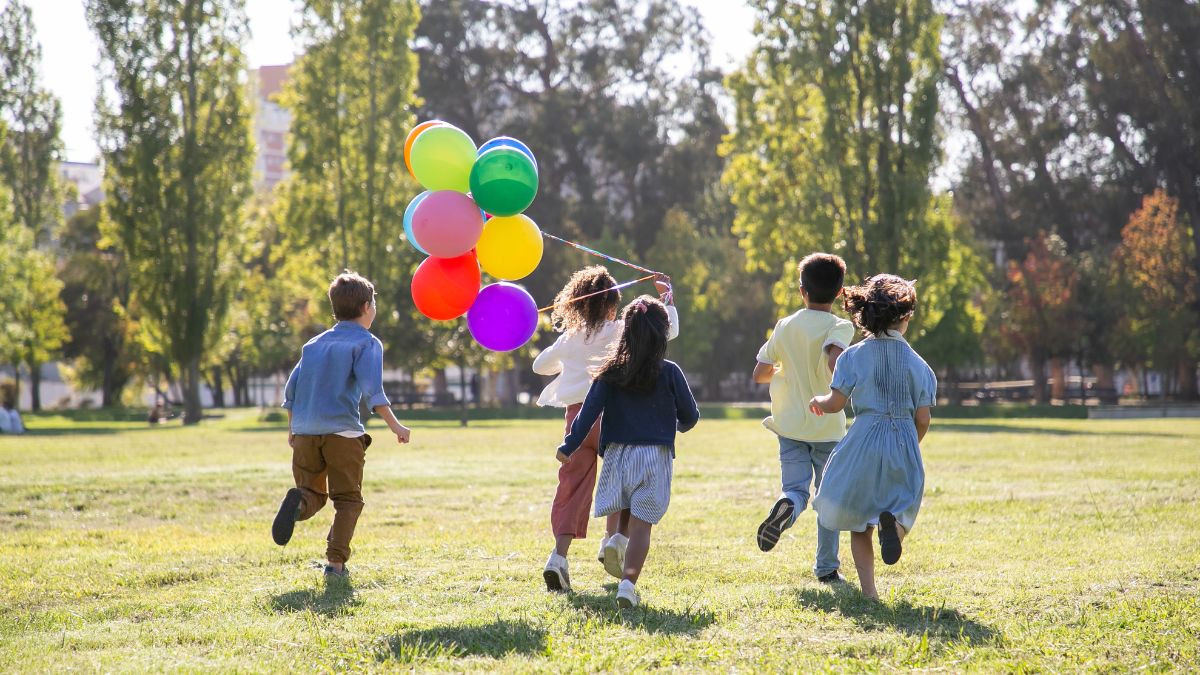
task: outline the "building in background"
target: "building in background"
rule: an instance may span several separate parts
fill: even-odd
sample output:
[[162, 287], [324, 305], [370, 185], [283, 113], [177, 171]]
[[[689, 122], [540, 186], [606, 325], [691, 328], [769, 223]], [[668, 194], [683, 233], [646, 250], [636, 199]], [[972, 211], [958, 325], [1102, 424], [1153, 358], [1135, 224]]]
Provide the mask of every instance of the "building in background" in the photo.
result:
[[258, 190], [269, 191], [287, 175], [286, 162], [286, 138], [290, 123], [290, 113], [276, 101], [276, 95], [281, 92], [291, 66], [286, 65], [264, 66], [250, 71], [251, 87], [256, 96], [257, 105], [254, 127], [257, 152], [255, 171], [255, 185]]
[[65, 161], [58, 164], [58, 173], [60, 178], [68, 187], [73, 186], [66, 196], [63, 206], [64, 219], [69, 219], [78, 212], [98, 206], [103, 200], [103, 171], [101, 166], [97, 163]]

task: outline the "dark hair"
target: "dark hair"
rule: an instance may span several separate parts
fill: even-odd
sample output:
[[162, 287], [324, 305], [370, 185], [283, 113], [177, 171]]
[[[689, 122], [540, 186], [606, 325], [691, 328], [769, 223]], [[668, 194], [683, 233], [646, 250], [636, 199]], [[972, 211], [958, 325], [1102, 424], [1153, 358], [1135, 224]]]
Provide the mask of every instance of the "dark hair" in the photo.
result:
[[837, 255], [822, 253], [813, 253], [801, 260], [798, 266], [801, 287], [807, 291], [809, 300], [814, 303], [819, 304], [832, 303], [843, 285], [846, 269], [845, 261]]
[[649, 392], [654, 390], [665, 356], [669, 323], [667, 312], [662, 302], [644, 294], [631, 302], [623, 311], [624, 328], [618, 344], [599, 369], [596, 377], [619, 388], [642, 392]]
[[349, 270], [344, 271], [331, 282], [328, 291], [328, 296], [331, 303], [334, 315], [339, 320], [353, 320], [359, 318], [362, 314], [362, 308], [365, 303], [372, 301], [375, 294], [375, 289], [372, 283], [363, 277]]
[[[618, 284], [605, 267], [596, 265], [575, 272], [554, 299], [555, 307], [551, 315], [552, 325], [556, 331], [581, 330], [589, 338], [607, 321], [612, 313], [619, 305], [621, 298], [620, 290], [613, 288]], [[583, 296], [591, 296], [581, 300], [573, 300]]]
[[845, 289], [844, 307], [865, 335], [878, 335], [910, 316], [915, 309], [917, 300], [914, 282], [889, 274], [881, 274], [870, 277], [862, 286], [852, 286]]

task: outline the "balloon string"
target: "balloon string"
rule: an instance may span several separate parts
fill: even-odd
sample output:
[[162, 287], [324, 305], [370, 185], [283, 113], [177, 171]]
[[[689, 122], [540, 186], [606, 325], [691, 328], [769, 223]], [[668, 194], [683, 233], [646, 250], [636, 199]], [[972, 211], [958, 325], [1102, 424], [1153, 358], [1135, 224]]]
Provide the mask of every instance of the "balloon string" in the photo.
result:
[[543, 236], [547, 237], [587, 253], [633, 269], [639, 271], [654, 275], [659, 273], [644, 267], [635, 264], [600, 252], [572, 241], [566, 240], [546, 232], [542, 231]]
[[594, 296], [614, 291], [645, 281], [653, 279], [658, 275], [655, 273], [647, 276], [617, 285], [608, 289], [603, 290], [575, 297], [563, 302], [538, 309], [539, 313]]

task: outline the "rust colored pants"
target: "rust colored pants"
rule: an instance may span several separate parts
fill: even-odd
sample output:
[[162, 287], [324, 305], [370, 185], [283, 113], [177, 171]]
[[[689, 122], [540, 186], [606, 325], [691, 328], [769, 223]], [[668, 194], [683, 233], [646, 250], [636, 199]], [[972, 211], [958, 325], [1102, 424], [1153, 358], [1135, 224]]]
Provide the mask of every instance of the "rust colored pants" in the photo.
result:
[[327, 536], [327, 560], [333, 563], [345, 563], [351, 555], [350, 543], [363, 505], [361, 490], [366, 448], [371, 444], [371, 437], [365, 434], [356, 438], [346, 438], [335, 434], [317, 435], [292, 434], [288, 439], [293, 451], [293, 472], [296, 484], [303, 494], [301, 512], [297, 520], [307, 520], [319, 512], [330, 498], [333, 502], [335, 513], [332, 525]]
[[[602, 419], [598, 419], [577, 451], [572, 454], [571, 461], [560, 466], [558, 474], [559, 482], [551, 510], [551, 525], [554, 536], [570, 535], [578, 539], [586, 538], [597, 472], [597, 454]], [[566, 431], [570, 432], [572, 423], [582, 407], [581, 403], [568, 406], [565, 413]]]

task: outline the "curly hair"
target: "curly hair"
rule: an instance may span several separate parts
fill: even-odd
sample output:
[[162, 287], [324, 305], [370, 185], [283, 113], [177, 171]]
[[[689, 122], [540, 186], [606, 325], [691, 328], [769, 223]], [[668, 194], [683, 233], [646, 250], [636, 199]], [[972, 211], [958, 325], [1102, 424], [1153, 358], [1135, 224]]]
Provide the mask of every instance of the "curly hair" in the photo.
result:
[[[621, 298], [620, 290], [614, 288], [618, 283], [604, 266], [596, 265], [575, 272], [554, 299], [555, 307], [551, 316], [552, 325], [557, 332], [576, 331], [583, 331], [586, 338], [590, 338], [609, 318], [619, 305]], [[572, 300], [587, 295], [591, 296], [577, 302]], [[614, 289], [606, 294], [602, 291]]]
[[644, 294], [626, 306], [623, 313], [624, 329], [617, 345], [598, 370], [596, 377], [619, 388], [641, 392], [649, 392], [654, 390], [665, 358], [669, 320], [665, 305], [660, 301]]
[[869, 277], [863, 285], [844, 288], [844, 308], [865, 336], [878, 335], [909, 317], [915, 309], [917, 300], [915, 286], [915, 281], [909, 281], [895, 275], [887, 274], [881, 274]]

